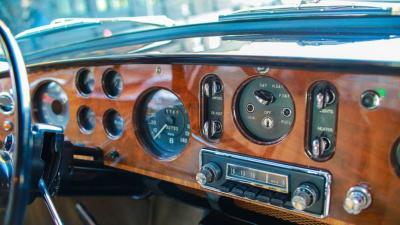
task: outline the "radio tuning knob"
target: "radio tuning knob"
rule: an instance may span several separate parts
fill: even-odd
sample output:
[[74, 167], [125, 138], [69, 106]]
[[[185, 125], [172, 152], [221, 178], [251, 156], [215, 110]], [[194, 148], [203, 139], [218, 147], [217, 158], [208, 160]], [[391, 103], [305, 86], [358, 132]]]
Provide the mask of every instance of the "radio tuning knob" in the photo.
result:
[[354, 215], [358, 215], [361, 211], [367, 208], [371, 205], [372, 199], [372, 197], [369, 191], [367, 186], [362, 184], [363, 185], [358, 185], [350, 188], [347, 193], [343, 205], [343, 207], [347, 213]]
[[222, 170], [221, 169], [216, 163], [211, 162], [202, 166], [201, 170], [196, 175], [196, 180], [200, 185], [204, 185], [208, 183], [212, 183], [216, 181], [220, 178], [222, 174]]
[[317, 188], [313, 184], [309, 183], [304, 183], [295, 189], [293, 196], [291, 200], [292, 206], [296, 209], [300, 211], [302, 211], [312, 206], [319, 198], [319, 192]]

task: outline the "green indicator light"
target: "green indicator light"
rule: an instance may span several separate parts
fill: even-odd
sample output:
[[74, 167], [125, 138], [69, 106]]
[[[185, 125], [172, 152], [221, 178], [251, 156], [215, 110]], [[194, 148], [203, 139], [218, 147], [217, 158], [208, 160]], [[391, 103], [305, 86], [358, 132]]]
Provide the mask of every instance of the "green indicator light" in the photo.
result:
[[[376, 91], [379, 95], [381, 97], [386, 97], [387, 93], [386, 89], [382, 88], [378, 88], [377, 90], [376, 88]], [[400, 93], [399, 94], [400, 96]]]

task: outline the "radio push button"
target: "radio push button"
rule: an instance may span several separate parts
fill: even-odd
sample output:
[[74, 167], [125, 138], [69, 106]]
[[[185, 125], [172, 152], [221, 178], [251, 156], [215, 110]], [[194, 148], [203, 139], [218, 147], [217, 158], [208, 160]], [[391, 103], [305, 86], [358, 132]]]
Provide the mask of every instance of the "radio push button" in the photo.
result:
[[223, 192], [231, 192], [232, 188], [234, 187], [234, 183], [229, 181], [226, 182], [222, 185], [218, 187], [218, 191], [219, 190]]
[[266, 203], [270, 203], [271, 197], [273, 193], [272, 191], [265, 190], [263, 191], [257, 195], [256, 199], [259, 201]]
[[242, 197], [244, 196], [244, 192], [246, 191], [247, 187], [243, 185], [238, 185], [234, 187], [233, 188], [231, 192], [236, 195]]
[[244, 192], [244, 196], [249, 199], [255, 200], [257, 195], [260, 191], [258, 188], [253, 187], [250, 187]]
[[272, 196], [271, 200], [270, 201], [271, 204], [277, 206], [283, 206], [284, 203], [288, 200], [288, 196], [286, 194], [280, 193], [274, 193]]

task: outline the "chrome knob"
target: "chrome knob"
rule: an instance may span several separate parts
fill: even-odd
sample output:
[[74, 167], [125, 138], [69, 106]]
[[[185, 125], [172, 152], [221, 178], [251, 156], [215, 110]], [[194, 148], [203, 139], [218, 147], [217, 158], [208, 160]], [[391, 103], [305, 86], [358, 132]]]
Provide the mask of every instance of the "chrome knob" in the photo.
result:
[[221, 177], [222, 173], [222, 171], [220, 167], [215, 163], [211, 162], [204, 165], [201, 169], [196, 175], [196, 180], [200, 185], [204, 185], [208, 183], [211, 183], [216, 181]]
[[319, 193], [317, 188], [312, 184], [308, 183], [304, 183], [295, 189], [293, 196], [291, 200], [292, 206], [296, 209], [300, 211], [304, 211], [306, 209], [310, 207], [317, 201], [319, 197]]
[[369, 191], [367, 186], [365, 185], [356, 185], [358, 186], [351, 187], [348, 191], [346, 195], [346, 197], [343, 204], [343, 207], [347, 213], [354, 215], [358, 215], [363, 210], [367, 208], [371, 205], [372, 199], [371, 193]]

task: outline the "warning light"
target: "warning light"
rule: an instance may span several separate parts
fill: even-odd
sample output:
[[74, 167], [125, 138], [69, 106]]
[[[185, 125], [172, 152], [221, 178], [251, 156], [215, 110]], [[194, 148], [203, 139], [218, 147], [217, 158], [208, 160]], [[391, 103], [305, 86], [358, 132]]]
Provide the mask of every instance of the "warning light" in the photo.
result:
[[383, 96], [384, 97], [386, 97], [387, 93], [386, 89], [382, 88], [378, 88], [377, 90], [376, 88], [376, 91], [382, 99]]

